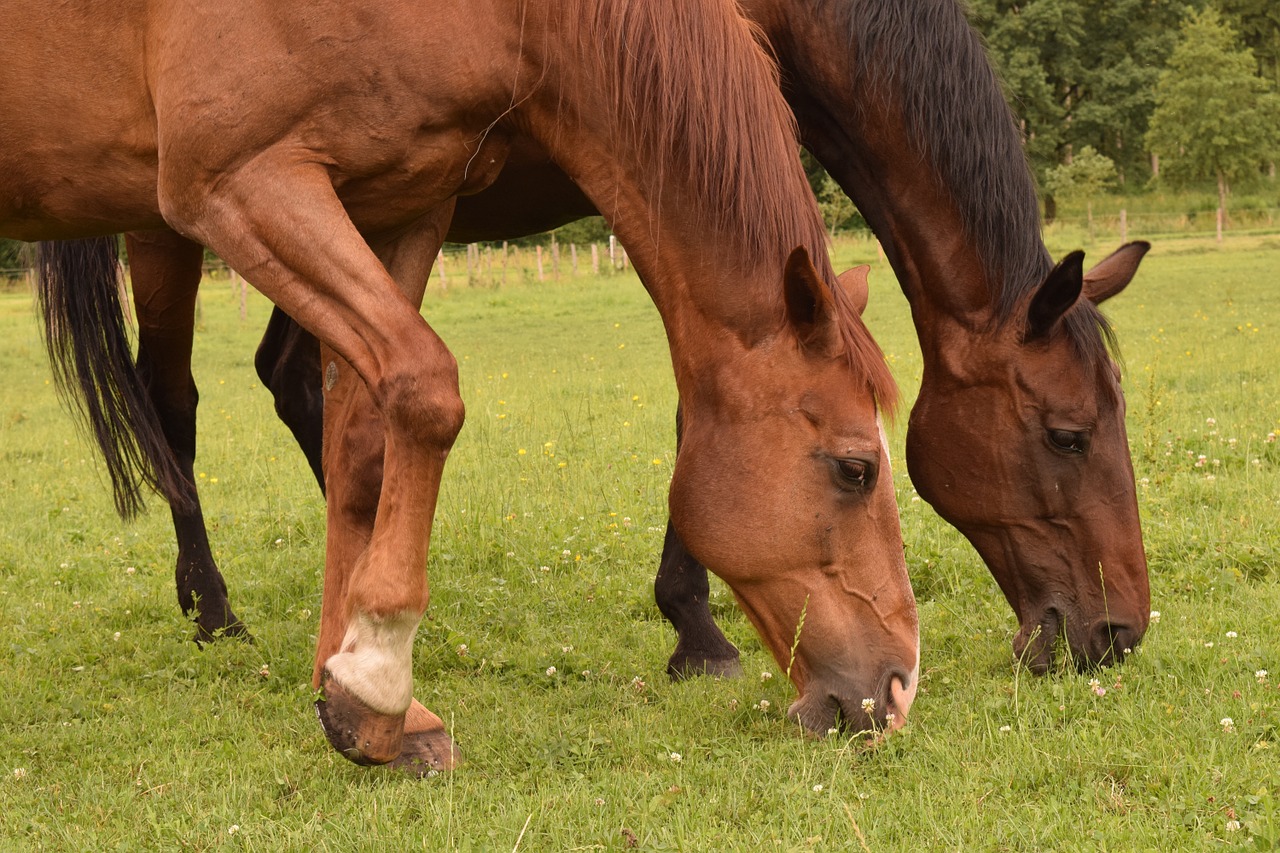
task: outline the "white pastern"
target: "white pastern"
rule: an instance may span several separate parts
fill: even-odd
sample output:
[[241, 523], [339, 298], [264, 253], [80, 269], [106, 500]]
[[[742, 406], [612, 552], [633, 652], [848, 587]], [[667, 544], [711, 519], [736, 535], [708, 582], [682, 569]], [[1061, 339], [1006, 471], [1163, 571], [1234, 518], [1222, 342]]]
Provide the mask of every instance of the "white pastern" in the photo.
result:
[[407, 710], [412, 700], [412, 646], [417, 627], [421, 618], [420, 614], [407, 613], [387, 618], [375, 618], [360, 614], [356, 615], [345, 636], [340, 652], [329, 658], [325, 665], [331, 675], [348, 691], [374, 711], [390, 715], [402, 714]]

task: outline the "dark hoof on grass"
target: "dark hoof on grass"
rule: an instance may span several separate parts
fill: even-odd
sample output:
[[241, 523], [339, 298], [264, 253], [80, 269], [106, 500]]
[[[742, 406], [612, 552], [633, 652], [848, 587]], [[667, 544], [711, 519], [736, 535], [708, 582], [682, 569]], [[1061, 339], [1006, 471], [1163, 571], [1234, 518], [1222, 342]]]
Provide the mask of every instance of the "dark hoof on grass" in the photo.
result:
[[392, 768], [418, 778], [425, 777], [452, 770], [462, 762], [462, 755], [447, 732], [441, 719], [415, 700], [406, 715], [405, 730], [401, 754], [390, 764]]
[[705, 676], [716, 678], [737, 678], [743, 676], [743, 670], [738, 657], [712, 659], [694, 656], [674, 656], [670, 659], [667, 669], [668, 674], [672, 680], [681, 680], [694, 677]]
[[249, 643], [253, 643], [253, 638], [245, 625], [237, 618], [230, 622], [214, 624], [206, 624], [199, 621], [196, 622], [197, 630], [194, 640], [197, 645], [202, 647], [206, 644], [222, 639], [234, 639]]
[[346, 690], [326, 669], [322, 675], [322, 687], [324, 698], [316, 702], [317, 713], [326, 737], [335, 750], [354, 763], [365, 766], [386, 764], [397, 758], [401, 753], [404, 740], [405, 714], [390, 715], [375, 711]]

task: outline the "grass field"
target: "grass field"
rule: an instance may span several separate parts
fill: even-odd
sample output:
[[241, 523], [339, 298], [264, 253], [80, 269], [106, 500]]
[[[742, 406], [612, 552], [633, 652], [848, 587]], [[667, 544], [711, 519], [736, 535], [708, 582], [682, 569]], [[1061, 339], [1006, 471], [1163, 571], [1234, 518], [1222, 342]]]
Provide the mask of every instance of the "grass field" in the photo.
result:
[[[743, 654], [745, 679], [669, 684], [663, 671], [673, 638], [650, 595], [673, 460], [674, 390], [657, 315], [630, 274], [430, 292], [425, 313], [458, 355], [469, 418], [448, 465], [431, 553], [432, 603], [415, 645], [417, 695], [447, 719], [468, 761], [458, 772], [421, 782], [348, 764], [328, 748], [313, 714], [310, 672], [322, 572], [323, 502], [252, 370], [252, 354], [269, 306], [251, 294], [246, 322], [226, 281], [205, 287], [196, 376], [202, 392], [199, 473], [212, 538], [235, 605], [257, 639], [197, 649], [173, 595], [174, 538], [160, 501], [136, 524], [117, 521], [96, 457], [55, 400], [28, 295], [0, 295], [0, 657], [0, 849], [503, 850], [682, 849], [876, 850], [1164, 850], [1280, 844], [1280, 630], [1280, 288], [1280, 238], [1158, 244], [1130, 289], [1107, 306], [1122, 341], [1132, 444], [1158, 620], [1133, 658], [1119, 669], [1032, 677], [1011, 663], [1012, 614], [972, 549], [914, 496], [901, 462], [895, 472], [910, 567], [922, 617], [922, 687], [904, 731], [870, 752], [851, 740], [802, 738], [783, 715], [793, 692], [721, 587], [712, 608]], [[870, 322], [910, 402], [921, 366], [905, 303], [871, 243], [840, 242], [836, 266], [873, 262]], [[904, 416], [891, 435], [900, 461]]]

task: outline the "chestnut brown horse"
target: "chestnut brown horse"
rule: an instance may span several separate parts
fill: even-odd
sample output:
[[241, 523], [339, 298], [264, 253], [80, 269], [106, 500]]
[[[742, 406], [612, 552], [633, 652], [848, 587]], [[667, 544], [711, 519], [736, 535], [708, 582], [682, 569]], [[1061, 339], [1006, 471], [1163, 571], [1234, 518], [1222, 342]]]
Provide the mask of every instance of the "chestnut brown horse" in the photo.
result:
[[[744, 11], [758, 23], [782, 66], [784, 92], [799, 122], [802, 140], [853, 199], [879, 237], [913, 311], [925, 372], [907, 432], [907, 464], [918, 492], [973, 543], [1020, 621], [1013, 651], [1035, 671], [1048, 669], [1057, 637], [1061, 635], [1078, 665], [1117, 662], [1143, 637], [1149, 617], [1149, 588], [1118, 371], [1108, 351], [1113, 335], [1096, 306], [1127, 286], [1148, 246], [1128, 244], [1086, 273], [1078, 251], [1054, 266], [1041, 240], [1036, 194], [1014, 121], [983, 50], [955, 0], [824, 0], [795, 15], [796, 0], [744, 0]], [[534, 143], [517, 141], [505, 169], [488, 190], [460, 200], [449, 238], [462, 241], [502, 238], [551, 228], [593, 212], [591, 204]], [[670, 672], [735, 672], [738, 653], [716, 627], [706, 606], [707, 576], [670, 529], [655, 587], [659, 605], [678, 631]], [[321, 419], [309, 389], [318, 385], [314, 347], [280, 314], [273, 316], [258, 356], [259, 372], [318, 472], [319, 445], [306, 435]], [[209, 557], [207, 575], [221, 581]]]
[[[500, 173], [514, 137], [530, 138], [579, 187], [624, 239], [666, 328], [685, 426], [670, 493], [671, 515], [691, 551], [723, 577], [801, 694], [790, 713], [811, 730], [901, 726], [916, 691], [918, 632], [877, 403], [891, 404], [895, 391], [881, 354], [850, 306], [864, 298], [865, 270], [836, 279], [823, 251], [823, 227], [796, 156], [795, 132], [772, 67], [731, 1], [668, 5], [624, 0], [545, 0], [470, 4], [463, 15], [400, 3], [241, 3], [233, 16], [209, 6], [129, 0], [105, 12], [92, 4], [0, 3], [15, 51], [0, 58], [0, 234], [54, 240], [131, 230], [162, 235], [132, 244], [190, 256], [196, 243], [212, 248], [323, 344], [324, 475], [328, 508], [325, 591], [314, 674], [321, 720], [333, 747], [356, 762], [449, 766], [455, 753], [439, 719], [412, 700], [411, 641], [428, 602], [426, 548], [444, 461], [464, 419], [455, 360], [418, 311], [425, 282], [459, 196], [481, 191]], [[56, 372], [78, 394], [108, 460], [120, 508], [135, 508], [139, 476], [156, 484], [177, 507], [192, 496], [190, 460], [169, 457], [145, 395], [183, 378], [152, 351], [135, 374], [120, 320], [111, 239], [46, 245], [40, 293]], [[189, 317], [194, 283], [156, 266], [140, 293], [147, 347], [190, 334], [163, 324]], [[195, 405], [188, 378], [179, 404]]]

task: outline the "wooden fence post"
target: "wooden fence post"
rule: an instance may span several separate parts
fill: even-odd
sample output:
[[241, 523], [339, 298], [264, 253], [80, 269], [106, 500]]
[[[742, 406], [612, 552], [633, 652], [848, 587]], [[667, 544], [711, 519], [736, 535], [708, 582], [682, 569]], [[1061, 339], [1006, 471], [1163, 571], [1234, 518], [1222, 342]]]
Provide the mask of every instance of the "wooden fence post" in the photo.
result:
[[447, 289], [447, 281], [445, 265], [445, 257], [442, 248], [438, 252], [436, 264], [439, 274], [442, 291]]
[[1120, 241], [1122, 245], [1127, 242], [1127, 209], [1122, 208], [1119, 215], [1120, 231]]
[[571, 243], [570, 245], [571, 263], [572, 275], [576, 277], [578, 273], [578, 260], [576, 243]]
[[541, 245], [537, 245], [536, 250], [537, 276], [537, 281], [541, 283], [544, 279], [543, 270], [543, 263], [542, 256], [543, 254]]
[[591, 245], [592, 271], [595, 276], [599, 276], [599, 248], [598, 244], [593, 242]]

